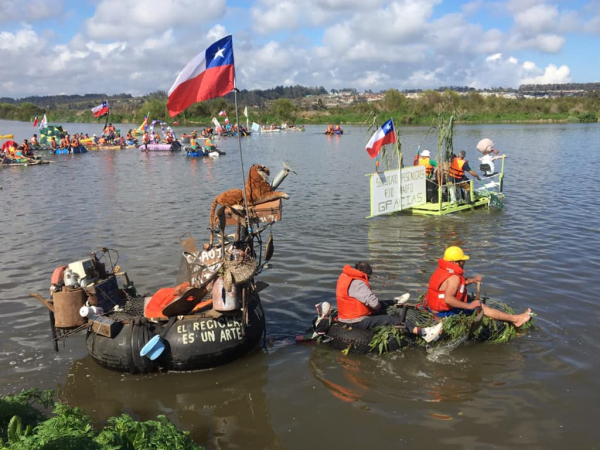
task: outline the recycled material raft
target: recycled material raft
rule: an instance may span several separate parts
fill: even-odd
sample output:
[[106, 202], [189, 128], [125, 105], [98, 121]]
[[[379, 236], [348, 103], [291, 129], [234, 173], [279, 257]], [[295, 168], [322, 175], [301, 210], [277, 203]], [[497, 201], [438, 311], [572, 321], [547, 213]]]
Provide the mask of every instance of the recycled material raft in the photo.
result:
[[[404, 334], [393, 326], [384, 326], [369, 330], [358, 329], [341, 323], [332, 321], [325, 335], [318, 335], [317, 340], [345, 353], [382, 353], [399, 350], [412, 346], [438, 346], [467, 341], [482, 341], [496, 343], [502, 343], [507, 342], [517, 336], [517, 331], [522, 331], [532, 327], [532, 320], [521, 326], [518, 330], [513, 324], [484, 317], [478, 325], [474, 324], [475, 314], [468, 315], [460, 314], [441, 319], [443, 324], [443, 333], [437, 341], [428, 344], [420, 337], [410, 334]], [[407, 308], [406, 319], [420, 327], [432, 326], [438, 323], [434, 315], [421, 309], [416, 309], [414, 305]], [[510, 314], [514, 314], [514, 310], [506, 304], [492, 299], [486, 299], [484, 304]], [[403, 306], [393, 305], [388, 307], [388, 315], [402, 315]]]

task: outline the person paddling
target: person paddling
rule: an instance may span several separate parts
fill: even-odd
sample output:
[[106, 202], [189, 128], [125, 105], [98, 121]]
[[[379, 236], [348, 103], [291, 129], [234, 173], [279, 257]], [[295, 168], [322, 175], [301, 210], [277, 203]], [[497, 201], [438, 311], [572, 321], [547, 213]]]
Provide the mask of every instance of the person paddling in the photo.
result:
[[531, 319], [531, 311], [529, 307], [523, 314], [509, 314], [487, 306], [479, 300], [468, 301], [466, 286], [475, 283], [480, 283], [482, 278], [479, 274], [472, 278], [468, 278], [463, 274], [466, 261], [470, 259], [459, 246], [450, 246], [445, 250], [443, 258], [439, 259], [437, 268], [430, 279], [427, 293], [424, 300], [424, 307], [439, 317], [445, 317], [457, 314], [471, 314], [481, 308], [484, 315], [493, 319], [512, 323], [516, 327], [520, 327]]

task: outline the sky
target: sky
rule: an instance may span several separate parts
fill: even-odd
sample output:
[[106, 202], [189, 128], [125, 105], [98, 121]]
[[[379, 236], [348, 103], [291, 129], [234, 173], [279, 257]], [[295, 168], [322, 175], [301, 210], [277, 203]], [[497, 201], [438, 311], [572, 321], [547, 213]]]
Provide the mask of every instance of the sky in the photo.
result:
[[353, 88], [378, 92], [390, 89], [426, 89], [447, 86], [467, 86], [475, 88], [512, 87], [532, 83], [597, 82], [600, 65], [600, 0], [500, 0], [494, 1], [424, 0], [76, 0], [0, 0], [0, 97], [14, 97], [95, 93], [113, 94], [126, 93], [138, 96], [157, 91], [168, 91], [185, 65], [212, 43], [227, 35], [232, 34], [237, 88], [250, 90], [295, 85], [333, 89]]

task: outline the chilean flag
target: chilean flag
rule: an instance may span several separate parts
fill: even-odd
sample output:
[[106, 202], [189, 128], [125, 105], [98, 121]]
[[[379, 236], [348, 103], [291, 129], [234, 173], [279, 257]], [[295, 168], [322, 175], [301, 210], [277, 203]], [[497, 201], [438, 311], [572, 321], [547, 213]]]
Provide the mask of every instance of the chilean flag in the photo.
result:
[[394, 130], [393, 120], [391, 119], [384, 123], [382, 127], [377, 130], [366, 145], [366, 149], [369, 154], [371, 158], [376, 158], [380, 150], [384, 145], [391, 144], [396, 142], [396, 136]]
[[109, 109], [108, 104], [105, 100], [102, 104], [95, 107], [90, 110], [94, 113], [94, 117], [103, 117], [101, 116], [106, 115], [109, 113]]
[[175, 116], [191, 105], [195, 103], [223, 96], [230, 92], [234, 87], [234, 61], [232, 41], [231, 35], [216, 42], [200, 53], [186, 65], [175, 81], [168, 93], [168, 98], [167, 108], [171, 117]]

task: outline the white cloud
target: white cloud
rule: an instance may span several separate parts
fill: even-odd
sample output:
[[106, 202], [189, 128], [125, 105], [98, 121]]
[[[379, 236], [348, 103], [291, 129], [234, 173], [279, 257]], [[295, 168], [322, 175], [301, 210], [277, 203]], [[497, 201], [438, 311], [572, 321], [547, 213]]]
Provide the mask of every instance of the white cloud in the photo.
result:
[[538, 4], [530, 7], [530, 8], [520, 11], [515, 15], [514, 20], [516, 28], [524, 34], [529, 35], [541, 33], [554, 29], [559, 15], [558, 12], [557, 7], [544, 4]]
[[29, 21], [35, 21], [63, 15], [64, 5], [64, 0], [0, 0], [0, 23], [5, 22], [20, 21], [25, 19]]
[[[568, 83], [572, 81], [570, 74], [570, 69], [565, 64], [558, 67], [554, 64], [550, 64], [544, 69], [542, 74], [535, 76], [523, 78], [521, 81], [522, 84], [553, 84]], [[536, 68], [526, 72], [539, 71], [540, 70]]]
[[43, 43], [35, 32], [30, 29], [22, 29], [15, 33], [7, 32], [6, 31], [0, 32], [0, 50], [5, 50], [11, 53], [18, 53], [37, 49], [44, 44]]
[[[78, 17], [82, 25], [73, 37], [36, 28], [36, 23], [0, 32], [0, 78], [4, 90], [18, 96], [94, 92], [126, 92], [136, 95], [169, 88], [179, 72], [192, 57], [217, 40], [233, 32], [237, 83], [243, 89], [264, 89], [283, 84], [298, 84], [331, 88], [349, 87], [377, 90], [465, 85], [477, 87], [509, 86], [516, 87], [525, 79], [571, 79], [570, 70], [558, 56], [567, 43], [562, 31], [582, 22], [578, 14], [560, 9], [542, 0], [520, 0], [501, 3], [476, 0], [449, 14], [439, 14], [440, 0], [256, 0], [249, 6], [226, 7], [225, 0], [169, 0], [95, 0], [95, 10], [88, 19]], [[491, 8], [499, 11], [502, 6], [504, 18], [514, 18], [514, 29], [504, 31], [473, 19]], [[541, 69], [535, 65], [537, 52], [557, 54], [555, 64]], [[518, 58], [523, 50], [527, 50], [527, 61], [521, 64]], [[38, 2], [49, 4], [49, 0], [29, 0], [28, 5]], [[592, 23], [594, 15], [590, 14], [586, 24]], [[12, 5], [22, 4], [11, 0]]]
[[174, 0], [167, 2], [160, 0], [99, 0], [94, 16], [85, 21], [87, 34], [94, 39], [129, 39], [156, 35], [174, 27], [191, 26], [200, 22], [210, 22], [223, 16], [225, 12], [225, 0]]

